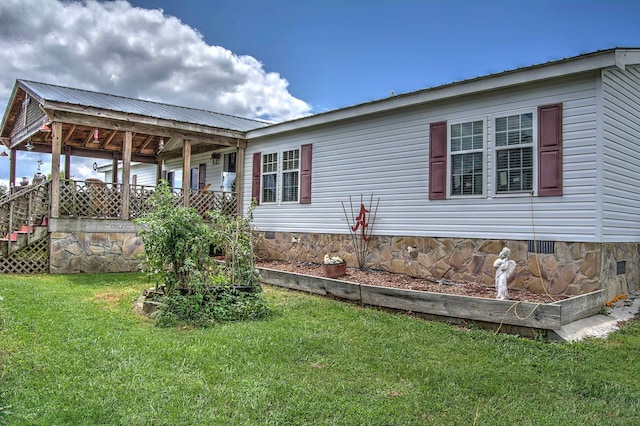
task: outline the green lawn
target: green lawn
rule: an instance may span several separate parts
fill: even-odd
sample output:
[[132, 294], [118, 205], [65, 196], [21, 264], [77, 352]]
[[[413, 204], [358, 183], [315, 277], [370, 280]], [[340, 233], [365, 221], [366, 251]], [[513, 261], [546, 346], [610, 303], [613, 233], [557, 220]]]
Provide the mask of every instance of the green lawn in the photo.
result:
[[0, 424], [244, 425], [631, 425], [640, 422], [640, 323], [634, 322], [605, 340], [592, 340], [575, 344], [550, 344], [410, 318], [314, 296], [267, 287], [265, 291], [276, 313], [267, 320], [218, 325], [208, 329], [161, 329], [134, 313], [133, 303], [142, 289], [151, 285], [139, 274], [113, 274], [109, 275], [0, 276], [0, 372]]

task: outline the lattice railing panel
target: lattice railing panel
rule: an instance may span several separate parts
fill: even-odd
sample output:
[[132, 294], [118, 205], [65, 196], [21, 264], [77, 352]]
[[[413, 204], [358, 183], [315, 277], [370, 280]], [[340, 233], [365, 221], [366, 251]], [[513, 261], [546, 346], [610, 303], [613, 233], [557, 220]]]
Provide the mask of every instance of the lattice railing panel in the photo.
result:
[[9, 221], [10, 205], [8, 201], [4, 203], [0, 204], [0, 236], [5, 236], [9, 231]]
[[[60, 190], [60, 204], [59, 211], [61, 217], [69, 217], [116, 218], [121, 216], [122, 189], [121, 184], [110, 184], [97, 181], [78, 181], [66, 180], [61, 183]], [[194, 191], [189, 198], [189, 204], [197, 210], [206, 219], [206, 212], [219, 210], [226, 215], [232, 215], [236, 213], [237, 199], [237, 194], [231, 192], [211, 191]], [[134, 219], [140, 217], [152, 209], [148, 202], [156, 187], [131, 185], [130, 189], [129, 208], [129, 218]], [[182, 207], [184, 200], [182, 188], [171, 188], [173, 198], [172, 204], [177, 207]]]
[[31, 274], [48, 273], [50, 268], [49, 259], [49, 238], [45, 238], [33, 243], [21, 250], [5, 256], [0, 257], [0, 273], [13, 274]]
[[183, 206], [184, 198], [184, 196], [181, 188], [171, 188], [173, 196], [173, 206], [175, 207], [179, 207]]
[[154, 191], [155, 187], [143, 186], [138, 186], [132, 185], [130, 189], [130, 194], [129, 213], [131, 219], [137, 218], [151, 211], [151, 206], [149, 206], [148, 201]]
[[59, 206], [60, 216], [88, 217], [111, 218], [116, 218], [120, 216], [122, 199], [119, 184], [113, 184], [87, 180], [87, 181], [78, 181], [66, 180], [61, 182], [60, 189], [60, 204]]
[[231, 215], [235, 214], [237, 205], [237, 195], [234, 193], [214, 191], [203, 191], [195, 193], [190, 196], [189, 203], [200, 215], [206, 218], [206, 212], [211, 211], [219, 211], [225, 215]]

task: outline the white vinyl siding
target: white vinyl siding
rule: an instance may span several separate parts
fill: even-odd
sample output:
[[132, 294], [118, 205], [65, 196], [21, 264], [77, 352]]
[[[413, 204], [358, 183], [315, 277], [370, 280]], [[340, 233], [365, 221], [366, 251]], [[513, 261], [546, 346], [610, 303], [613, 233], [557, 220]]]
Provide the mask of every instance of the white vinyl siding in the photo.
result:
[[603, 181], [602, 196], [603, 221], [602, 234], [603, 242], [638, 242], [640, 238], [640, 92], [640, 67], [627, 67], [626, 70], [614, 69], [604, 70], [602, 75], [603, 123], [602, 127], [604, 144], [602, 152]]
[[[313, 142], [312, 178], [313, 204], [260, 205], [254, 213], [254, 223], [258, 229], [285, 232], [348, 233], [343, 202], [347, 215], [351, 215], [350, 198], [357, 216], [361, 198], [368, 207], [371, 196], [380, 202], [372, 225], [374, 235], [409, 235], [438, 237], [530, 240], [534, 238], [532, 230], [532, 214], [535, 221], [536, 238], [540, 240], [594, 241], [596, 194], [596, 80], [593, 73], [470, 96], [465, 96], [397, 110], [252, 139], [250, 132], [244, 164], [249, 164], [254, 152], [274, 152]], [[496, 117], [536, 110], [538, 106], [562, 102], [563, 106], [563, 197], [495, 196], [495, 173], [486, 172], [485, 197], [459, 197], [435, 201], [429, 201], [429, 124], [439, 122], [460, 122], [471, 117]], [[496, 160], [493, 140], [494, 124], [492, 119], [486, 119], [486, 170], [494, 170]], [[249, 166], [243, 181], [244, 209], [250, 204], [251, 175]]]
[[[132, 163], [130, 171], [130, 183], [132, 183], [134, 174], [136, 177], [136, 186], [156, 186], [156, 171], [157, 167], [155, 164], [143, 163]], [[109, 183], [112, 182], [113, 170], [109, 169], [104, 172], [104, 181]], [[121, 161], [118, 165], [118, 182], [122, 184], [122, 164]]]
[[[197, 168], [201, 164], [206, 164], [205, 186], [210, 184], [209, 189], [211, 191], [223, 191], [223, 172], [224, 162], [218, 160], [216, 164], [213, 164], [211, 157], [211, 152], [203, 152], [205, 153], [194, 154], [191, 158], [191, 168]], [[182, 183], [182, 158], [174, 158], [169, 160], [165, 160], [163, 170], [168, 171], [172, 171], [176, 173], [176, 177], [180, 179], [176, 181], [177, 188], [181, 188]], [[235, 149], [222, 152], [220, 158], [224, 158], [224, 153], [235, 152]]]

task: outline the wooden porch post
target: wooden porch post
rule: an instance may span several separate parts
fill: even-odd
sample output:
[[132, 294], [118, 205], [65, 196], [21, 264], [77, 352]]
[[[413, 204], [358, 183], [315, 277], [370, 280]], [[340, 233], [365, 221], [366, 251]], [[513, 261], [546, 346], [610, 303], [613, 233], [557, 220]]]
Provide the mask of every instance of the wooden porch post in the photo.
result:
[[130, 167], [132, 147], [132, 140], [133, 136], [132, 132], [128, 131], [124, 134], [123, 147], [123, 159], [122, 182], [122, 219], [128, 220], [129, 218], [130, 190]]
[[156, 168], [156, 185], [159, 183], [162, 178], [162, 168], [163, 160], [157, 159]]
[[238, 150], [236, 158], [236, 171], [235, 188], [237, 196], [237, 215], [242, 217], [243, 209], [243, 188], [244, 166], [244, 161], [246, 144], [246, 140], [242, 139], [237, 139], [237, 150]]
[[71, 175], [70, 176], [71, 162], [71, 146], [66, 146], [65, 149], [65, 169], [64, 178], [65, 180], [69, 180]]
[[183, 139], [183, 177], [182, 181], [183, 199], [183, 207], [189, 207], [190, 189], [190, 180], [191, 176], [190, 172], [191, 140]]
[[112, 182], [110, 182], [114, 185], [118, 183], [118, 156], [114, 154], [112, 161]]
[[15, 148], [10, 150], [10, 159], [9, 182], [9, 186], [10, 194], [14, 192], [15, 185], [16, 169], [16, 159], [17, 151]]
[[62, 122], [54, 122], [52, 131], [53, 133], [52, 147], [51, 166], [51, 203], [50, 212], [51, 218], [59, 218], [60, 179], [60, 159], [62, 143]]

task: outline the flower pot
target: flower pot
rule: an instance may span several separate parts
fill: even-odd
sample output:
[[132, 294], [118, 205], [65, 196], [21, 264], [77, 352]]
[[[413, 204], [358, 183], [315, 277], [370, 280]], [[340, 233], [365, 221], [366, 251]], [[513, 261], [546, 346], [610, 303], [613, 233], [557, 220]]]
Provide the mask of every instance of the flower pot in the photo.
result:
[[334, 278], [342, 276], [346, 274], [346, 269], [347, 265], [345, 261], [341, 263], [333, 264], [323, 264], [323, 273], [325, 277], [330, 278]]

